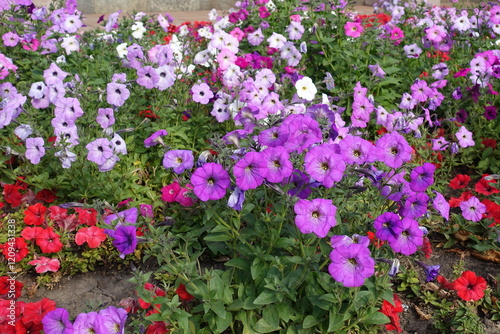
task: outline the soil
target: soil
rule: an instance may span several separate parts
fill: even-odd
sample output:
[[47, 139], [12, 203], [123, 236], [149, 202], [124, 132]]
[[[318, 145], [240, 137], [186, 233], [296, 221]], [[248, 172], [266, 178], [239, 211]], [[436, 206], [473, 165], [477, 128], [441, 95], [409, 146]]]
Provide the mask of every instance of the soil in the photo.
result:
[[[22, 301], [33, 302], [45, 297], [55, 301], [58, 307], [65, 307], [69, 312], [71, 317], [75, 317], [79, 313], [99, 310], [110, 305], [118, 306], [121, 300], [128, 297], [135, 298], [134, 290], [135, 286], [129, 280], [132, 276], [131, 272], [117, 271], [108, 271], [101, 269], [96, 271], [62, 278], [52, 289], [46, 288], [34, 288], [34, 278], [26, 277], [21, 279], [29, 293], [23, 293]], [[472, 256], [469, 250], [455, 249], [446, 250], [433, 247], [434, 252], [431, 257], [424, 262], [428, 264], [441, 264], [440, 274], [452, 280], [454, 276], [453, 271], [458, 268], [474, 271], [477, 275], [487, 278], [488, 284], [496, 284], [496, 279], [500, 278], [500, 264], [483, 261]], [[403, 293], [399, 295], [405, 310], [401, 315], [401, 326], [406, 334], [440, 334], [434, 327], [430, 308], [425, 305], [416, 303], [414, 299], [405, 297]], [[500, 334], [500, 322], [494, 322], [486, 318], [482, 318], [487, 334]], [[381, 329], [380, 334], [396, 333]], [[422, 271], [422, 281], [426, 281]]]

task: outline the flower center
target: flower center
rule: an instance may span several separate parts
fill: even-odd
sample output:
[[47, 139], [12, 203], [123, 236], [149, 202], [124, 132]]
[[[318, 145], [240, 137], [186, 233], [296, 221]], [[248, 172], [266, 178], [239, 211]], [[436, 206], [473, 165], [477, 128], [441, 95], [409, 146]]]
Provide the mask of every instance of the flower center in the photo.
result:
[[215, 183], [215, 179], [213, 177], [209, 177], [207, 180], [207, 183], [211, 185], [213, 185]]
[[312, 217], [315, 218], [319, 218], [320, 214], [317, 210], [312, 212]]

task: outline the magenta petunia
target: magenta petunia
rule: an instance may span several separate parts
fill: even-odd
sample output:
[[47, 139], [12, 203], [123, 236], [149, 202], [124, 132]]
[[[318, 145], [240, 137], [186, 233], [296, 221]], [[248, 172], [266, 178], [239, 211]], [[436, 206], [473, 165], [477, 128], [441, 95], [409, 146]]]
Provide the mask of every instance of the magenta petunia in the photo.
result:
[[206, 163], [201, 167], [197, 168], [191, 177], [191, 183], [194, 187], [193, 190], [196, 196], [203, 201], [222, 199], [225, 195], [227, 190], [231, 184], [229, 175], [222, 165], [215, 163]]
[[358, 287], [364, 284], [365, 279], [372, 276], [375, 270], [375, 262], [371, 255], [370, 250], [365, 246], [353, 243], [349, 245], [342, 245], [333, 249], [330, 255], [331, 263], [328, 268], [330, 275], [337, 281], [341, 283], [346, 287]]
[[331, 228], [336, 225], [336, 219], [335, 217], [337, 208], [333, 205], [331, 200], [323, 199], [313, 199], [312, 201], [301, 199], [294, 205], [294, 210], [296, 214], [295, 223], [302, 233], [314, 233], [321, 238], [326, 237]]
[[417, 219], [423, 215], [427, 212], [427, 206], [429, 201], [429, 197], [427, 194], [418, 192], [419, 193], [410, 193], [405, 202], [404, 206], [400, 207], [399, 212], [402, 217], [413, 219]]
[[157, 145], [159, 143], [163, 144], [163, 140], [160, 138], [163, 136], [169, 135], [167, 131], [162, 129], [163, 130], [159, 130], [152, 134], [151, 136], [144, 140], [144, 146], [147, 148]]
[[336, 154], [333, 145], [323, 144], [322, 145], [316, 146], [309, 150], [305, 156], [304, 160], [306, 172], [317, 181], [321, 182], [327, 188], [332, 188], [334, 184], [342, 179], [346, 166], [345, 162], [340, 154]]
[[257, 188], [258, 186], [262, 184], [266, 176], [267, 176], [268, 170], [265, 158], [263, 154], [259, 152], [247, 152], [245, 156], [236, 163], [233, 168], [233, 173], [235, 177], [236, 181], [236, 185], [244, 191]]
[[108, 306], [108, 307], [99, 311], [99, 315], [105, 319], [98, 323], [98, 331], [102, 333], [116, 334], [120, 334], [125, 332], [125, 323], [127, 319], [127, 311], [122, 308], [117, 308], [113, 306]]
[[449, 203], [440, 192], [435, 191], [433, 192], [437, 195], [436, 196], [433, 202], [433, 206], [441, 215], [444, 218], [448, 221], [449, 219], [450, 204]]
[[267, 166], [267, 171], [266, 180], [272, 183], [276, 183], [281, 182], [284, 178], [288, 178], [292, 173], [293, 169], [293, 165], [289, 158], [289, 154], [283, 146], [276, 147], [270, 147], [262, 151], [263, 158]]

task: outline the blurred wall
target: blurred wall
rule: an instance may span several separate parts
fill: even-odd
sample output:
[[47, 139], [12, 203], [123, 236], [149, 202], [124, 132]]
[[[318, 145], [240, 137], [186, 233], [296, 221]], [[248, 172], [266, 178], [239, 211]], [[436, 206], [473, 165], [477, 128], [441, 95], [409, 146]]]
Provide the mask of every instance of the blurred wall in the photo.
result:
[[[109, 14], [121, 10], [130, 13], [142, 11], [143, 12], [158, 12], [181, 11], [187, 11], [210, 10], [214, 8], [221, 10], [227, 10], [234, 6], [236, 0], [77, 0], [78, 4], [78, 9], [85, 14]], [[51, 0], [33, 0], [33, 3], [37, 6], [41, 6], [50, 4]]]

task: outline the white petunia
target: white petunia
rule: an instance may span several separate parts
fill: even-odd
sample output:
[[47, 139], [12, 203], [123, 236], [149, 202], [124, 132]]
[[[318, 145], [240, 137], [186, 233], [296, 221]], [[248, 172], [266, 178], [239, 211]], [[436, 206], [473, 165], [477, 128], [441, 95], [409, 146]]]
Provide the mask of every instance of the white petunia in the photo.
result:
[[306, 100], [311, 101], [313, 100], [317, 92], [317, 88], [316, 87], [312, 81], [312, 79], [308, 77], [302, 77], [304, 78], [298, 80], [295, 85], [295, 87], [297, 90], [297, 95], [301, 98]]

